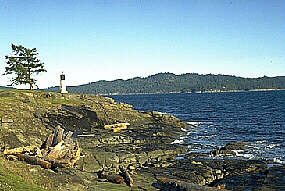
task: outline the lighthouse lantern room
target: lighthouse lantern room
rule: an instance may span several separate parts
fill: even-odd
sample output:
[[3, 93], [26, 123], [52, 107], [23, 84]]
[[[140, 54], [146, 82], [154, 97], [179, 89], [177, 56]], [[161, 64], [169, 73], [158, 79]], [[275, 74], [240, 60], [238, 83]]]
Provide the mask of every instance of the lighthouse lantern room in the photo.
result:
[[65, 79], [65, 75], [62, 73], [60, 76], [60, 93], [64, 94], [67, 93], [68, 93], [66, 89]]

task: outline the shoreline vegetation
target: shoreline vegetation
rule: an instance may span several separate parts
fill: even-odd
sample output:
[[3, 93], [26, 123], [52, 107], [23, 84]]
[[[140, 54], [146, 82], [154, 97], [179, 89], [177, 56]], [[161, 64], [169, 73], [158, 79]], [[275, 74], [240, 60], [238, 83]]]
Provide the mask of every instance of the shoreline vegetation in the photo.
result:
[[184, 93], [178, 92], [161, 93], [130, 93], [122, 94], [116, 93], [102, 94], [98, 94], [103, 96], [124, 95], [141, 95], [162, 94], [194, 94], [213, 93], [226, 93], [245, 92], [249, 92], [266, 91], [285, 91], [285, 89], [253, 89], [251, 90], [230, 90], [226, 91], [216, 90], [203, 91], [191, 92], [182, 92]]
[[[104, 81], [104, 80], [76, 86], [67, 86], [67, 91], [71, 93], [96, 94], [103, 95], [121, 95], [144, 94], [155, 94], [178, 93], [205, 93], [228, 92], [255, 91], [284, 90], [285, 88], [285, 76], [269, 77], [266, 76], [258, 78], [245, 78], [227, 75], [217, 75], [209, 74], [203, 75], [192, 73], [177, 75], [170, 73], [160, 73], [143, 78], [139, 77], [126, 80], [119, 79], [112, 81]], [[46, 88], [47, 91], [52, 91], [59, 92], [59, 87], [57, 86]]]

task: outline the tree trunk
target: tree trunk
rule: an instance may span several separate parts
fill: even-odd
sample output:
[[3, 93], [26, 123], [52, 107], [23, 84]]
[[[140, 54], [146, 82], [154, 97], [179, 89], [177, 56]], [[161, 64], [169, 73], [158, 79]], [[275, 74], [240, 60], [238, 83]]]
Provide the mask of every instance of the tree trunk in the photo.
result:
[[72, 132], [64, 132], [64, 129], [59, 126], [56, 126], [54, 133], [48, 136], [40, 148], [33, 146], [14, 148], [16, 149], [5, 149], [4, 152], [5, 155], [12, 155], [17, 156], [19, 160], [22, 160], [32, 164], [40, 165], [44, 168], [58, 168], [56, 167], [65, 168], [74, 167], [75, 164], [80, 158], [81, 149], [80, 149], [78, 141], [74, 142], [72, 139]]
[[[32, 90], [33, 88], [33, 84], [31, 80], [31, 70], [32, 69], [28, 68], [27, 79], [27, 83], [28, 81], [30, 88], [29, 86], [29, 90]], [[29, 64], [29, 63], [28, 62], [28, 64]]]
[[40, 158], [36, 156], [31, 156], [27, 154], [19, 154], [15, 155], [17, 156], [19, 160], [25, 161], [31, 164], [39, 165], [44, 168], [46, 169], [50, 169], [52, 166], [52, 165], [49, 161], [45, 161], [45, 160]]

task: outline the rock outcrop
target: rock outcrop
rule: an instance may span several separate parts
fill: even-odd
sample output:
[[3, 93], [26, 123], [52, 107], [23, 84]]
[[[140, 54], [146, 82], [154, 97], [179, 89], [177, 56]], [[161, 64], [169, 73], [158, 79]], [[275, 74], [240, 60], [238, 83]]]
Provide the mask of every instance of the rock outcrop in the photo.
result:
[[[0, 116], [1, 120], [0, 145], [2, 151], [6, 150], [6, 154], [11, 149], [21, 147], [27, 150], [22, 150], [20, 154], [36, 152], [37, 148], [49, 151], [61, 144], [61, 140], [51, 140], [50, 135], [54, 132], [58, 135], [65, 134], [60, 130], [54, 131], [59, 126], [63, 128], [65, 132], [73, 132], [72, 139], [76, 140], [81, 149], [81, 155], [68, 169], [57, 166], [51, 169], [44, 169], [39, 165], [31, 165], [14, 160], [10, 161], [4, 160], [4, 156], [0, 156], [0, 162], [5, 163], [9, 172], [21, 171], [20, 177], [31, 177], [27, 181], [48, 190], [172, 190], [212, 190], [225, 189], [229, 190], [262, 189], [273, 189], [280, 190], [284, 184], [284, 166], [269, 168], [265, 161], [228, 159], [212, 159], [208, 156], [221, 156], [234, 155], [234, 151], [245, 147], [246, 143], [231, 143], [210, 153], [203, 153], [187, 154], [187, 147], [172, 143], [185, 133], [180, 128], [186, 129], [187, 124], [173, 116], [156, 112], [141, 112], [134, 110], [129, 104], [116, 103], [113, 99], [94, 95], [62, 94], [37, 91], [0, 90]], [[103, 128], [115, 126], [115, 124], [129, 124], [118, 131]], [[49, 156], [61, 156], [58, 151]], [[37, 177], [42, 177], [43, 181], [38, 181]], [[177, 157], [183, 157], [183, 160], [177, 160]], [[14, 166], [20, 167], [15, 170]], [[58, 146], [62, 148], [63, 144]]]

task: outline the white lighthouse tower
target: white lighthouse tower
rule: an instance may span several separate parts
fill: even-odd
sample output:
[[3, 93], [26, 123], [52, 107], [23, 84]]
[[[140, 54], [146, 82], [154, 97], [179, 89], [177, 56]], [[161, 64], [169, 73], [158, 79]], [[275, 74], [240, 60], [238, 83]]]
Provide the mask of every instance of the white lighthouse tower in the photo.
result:
[[68, 93], [66, 89], [65, 78], [65, 76], [62, 71], [62, 74], [60, 76], [60, 93], [64, 94]]

